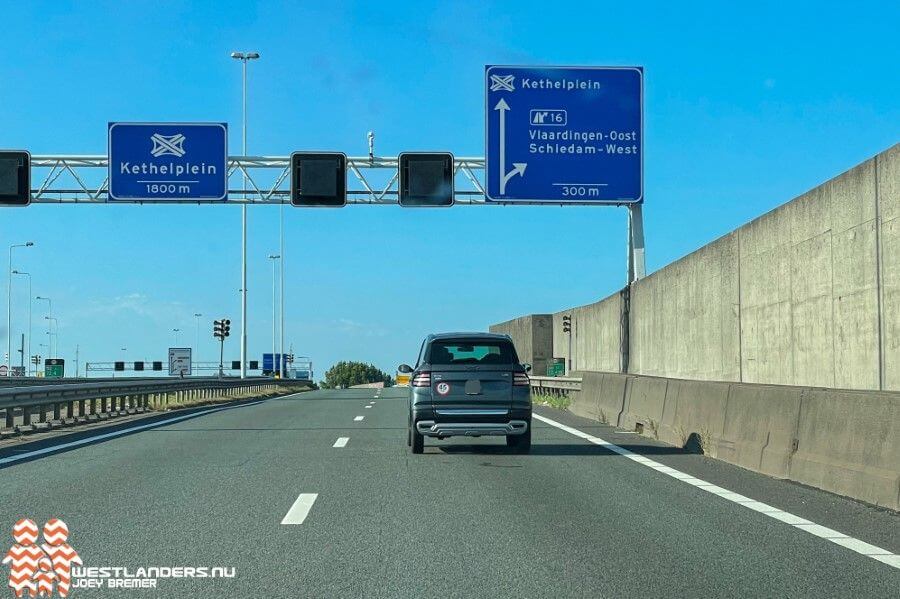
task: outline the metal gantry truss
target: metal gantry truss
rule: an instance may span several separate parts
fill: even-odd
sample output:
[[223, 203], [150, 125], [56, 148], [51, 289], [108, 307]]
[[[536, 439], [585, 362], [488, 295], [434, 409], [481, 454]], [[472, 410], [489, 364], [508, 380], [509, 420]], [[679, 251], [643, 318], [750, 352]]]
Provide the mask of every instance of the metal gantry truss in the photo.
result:
[[[224, 204], [273, 204], [290, 203], [290, 156], [233, 156], [228, 159], [229, 192], [227, 201], [197, 200], [167, 200], [153, 201], [108, 199], [108, 157], [100, 155], [34, 155], [31, 160], [33, 181], [36, 186], [32, 191], [32, 203], [143, 203], [166, 204], [174, 203], [193, 204], [203, 203]], [[348, 204], [397, 204], [398, 157], [366, 157], [348, 157]], [[454, 169], [455, 202], [465, 204], [485, 204], [483, 179], [485, 162], [483, 157], [455, 158]], [[247, 190], [243, 190], [245, 177]]]
[[[38, 186], [32, 190], [32, 202], [63, 204], [163, 204], [277, 205], [290, 203], [290, 188], [291, 162], [289, 156], [231, 156], [228, 160], [229, 193], [226, 201], [202, 200], [108, 200], [108, 157], [103, 155], [36, 155], [31, 158], [32, 180]], [[398, 157], [348, 157], [348, 204], [386, 205], [398, 204]], [[484, 205], [502, 205], [502, 202], [486, 202], [484, 177], [485, 161], [483, 157], [457, 157], [454, 161], [454, 199], [457, 204]], [[627, 247], [627, 282], [631, 283], [645, 276], [644, 240], [642, 210], [641, 204], [625, 204], [629, 211]], [[555, 205], [551, 202], [540, 202], [544, 205]]]

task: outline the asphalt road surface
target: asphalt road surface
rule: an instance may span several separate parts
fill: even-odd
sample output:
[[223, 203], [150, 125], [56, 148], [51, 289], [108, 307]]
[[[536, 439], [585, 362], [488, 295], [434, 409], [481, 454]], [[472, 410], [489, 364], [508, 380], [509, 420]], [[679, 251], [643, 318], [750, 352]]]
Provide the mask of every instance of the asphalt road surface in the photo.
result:
[[[508, 453], [502, 438], [427, 440], [424, 455], [411, 456], [406, 444], [406, 389], [311, 392], [234, 407], [202, 409], [133, 431], [56, 450], [67, 438], [57, 437], [37, 455], [33, 443], [0, 449], [0, 524], [10, 545], [12, 524], [27, 516], [39, 525], [55, 516], [69, 524], [69, 542], [88, 568], [127, 568], [129, 572], [109, 570], [110, 578], [133, 579], [139, 567], [233, 568], [234, 577], [181, 578], [184, 571], [162, 571], [155, 588], [112, 588], [100, 569], [73, 582], [102, 581], [104, 588], [75, 588], [72, 597], [481, 597], [900, 597], [900, 518], [897, 514], [788, 482], [775, 480], [548, 408], [536, 410], [547, 420], [534, 420], [534, 446], [530, 455]], [[771, 505], [776, 516], [746, 506], [737, 496]], [[597, 437], [617, 445], [618, 452], [597, 444]], [[834, 542], [822, 530], [847, 534]]]

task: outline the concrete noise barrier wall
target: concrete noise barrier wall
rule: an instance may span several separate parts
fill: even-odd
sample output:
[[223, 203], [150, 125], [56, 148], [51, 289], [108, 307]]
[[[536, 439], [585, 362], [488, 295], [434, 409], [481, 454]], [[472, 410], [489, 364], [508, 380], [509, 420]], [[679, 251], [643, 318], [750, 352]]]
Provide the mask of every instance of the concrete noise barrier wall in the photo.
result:
[[818, 388], [688, 380], [584, 371], [578, 374], [582, 377], [582, 391], [573, 394], [570, 410], [579, 415], [629, 429], [680, 447], [695, 448], [712, 457], [778, 478], [785, 478], [900, 511], [900, 393], [850, 391]]
[[[522, 355], [531, 356], [539, 375], [548, 358], [562, 358], [571, 371], [595, 371], [697, 380], [886, 391], [900, 391], [900, 143], [630, 285], [627, 294], [618, 291], [595, 303], [508, 321], [490, 328], [511, 334]], [[565, 281], [559, 281], [559, 291], [564, 294]]]

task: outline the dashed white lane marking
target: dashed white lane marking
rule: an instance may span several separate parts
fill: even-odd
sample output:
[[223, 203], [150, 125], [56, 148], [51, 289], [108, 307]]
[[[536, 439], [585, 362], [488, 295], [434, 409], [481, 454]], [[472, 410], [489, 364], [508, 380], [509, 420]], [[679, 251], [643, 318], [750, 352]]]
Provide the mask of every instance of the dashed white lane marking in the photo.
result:
[[650, 468], [727, 500], [785, 523], [795, 528], [825, 539], [860, 554], [900, 569], [900, 556], [887, 550], [862, 541], [777, 508], [752, 499], [697, 478], [630, 451], [607, 441], [540, 415], [533, 413], [533, 418], [562, 430]]
[[269, 400], [264, 400], [249, 403], [216, 407], [208, 409], [195, 411], [188, 414], [155, 421], [151, 423], [139, 425], [96, 435], [91, 435], [69, 442], [57, 444], [12, 456], [0, 458], [0, 465], [3, 465], [54, 452], [64, 449], [93, 443], [103, 439], [112, 438], [147, 429], [159, 427], [194, 417], [232, 408], [254, 406]]
[[364, 418], [364, 416], [363, 416], [359, 415], [361, 416], [356, 416], [354, 419], [354, 421], [362, 421]]
[[334, 448], [342, 448], [346, 446], [350, 438], [346, 437], [339, 437], [333, 445]]
[[363, 407], [366, 409], [371, 409], [372, 407], [372, 405], [367, 405]]
[[306, 518], [318, 495], [317, 493], [301, 493], [291, 507], [281, 522], [282, 525], [295, 524], [302, 524]]

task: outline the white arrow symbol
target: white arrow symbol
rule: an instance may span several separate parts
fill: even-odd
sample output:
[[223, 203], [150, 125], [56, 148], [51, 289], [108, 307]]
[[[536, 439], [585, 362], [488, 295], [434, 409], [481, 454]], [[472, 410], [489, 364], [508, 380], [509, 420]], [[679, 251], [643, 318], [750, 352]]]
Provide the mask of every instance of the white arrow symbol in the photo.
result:
[[505, 99], [501, 97], [494, 109], [499, 111], [499, 133], [500, 175], [500, 182], [499, 191], [500, 195], [504, 195], [507, 182], [515, 175], [523, 176], [528, 163], [513, 163], [513, 169], [507, 173], [505, 169], [505, 121], [506, 113], [510, 108]]

